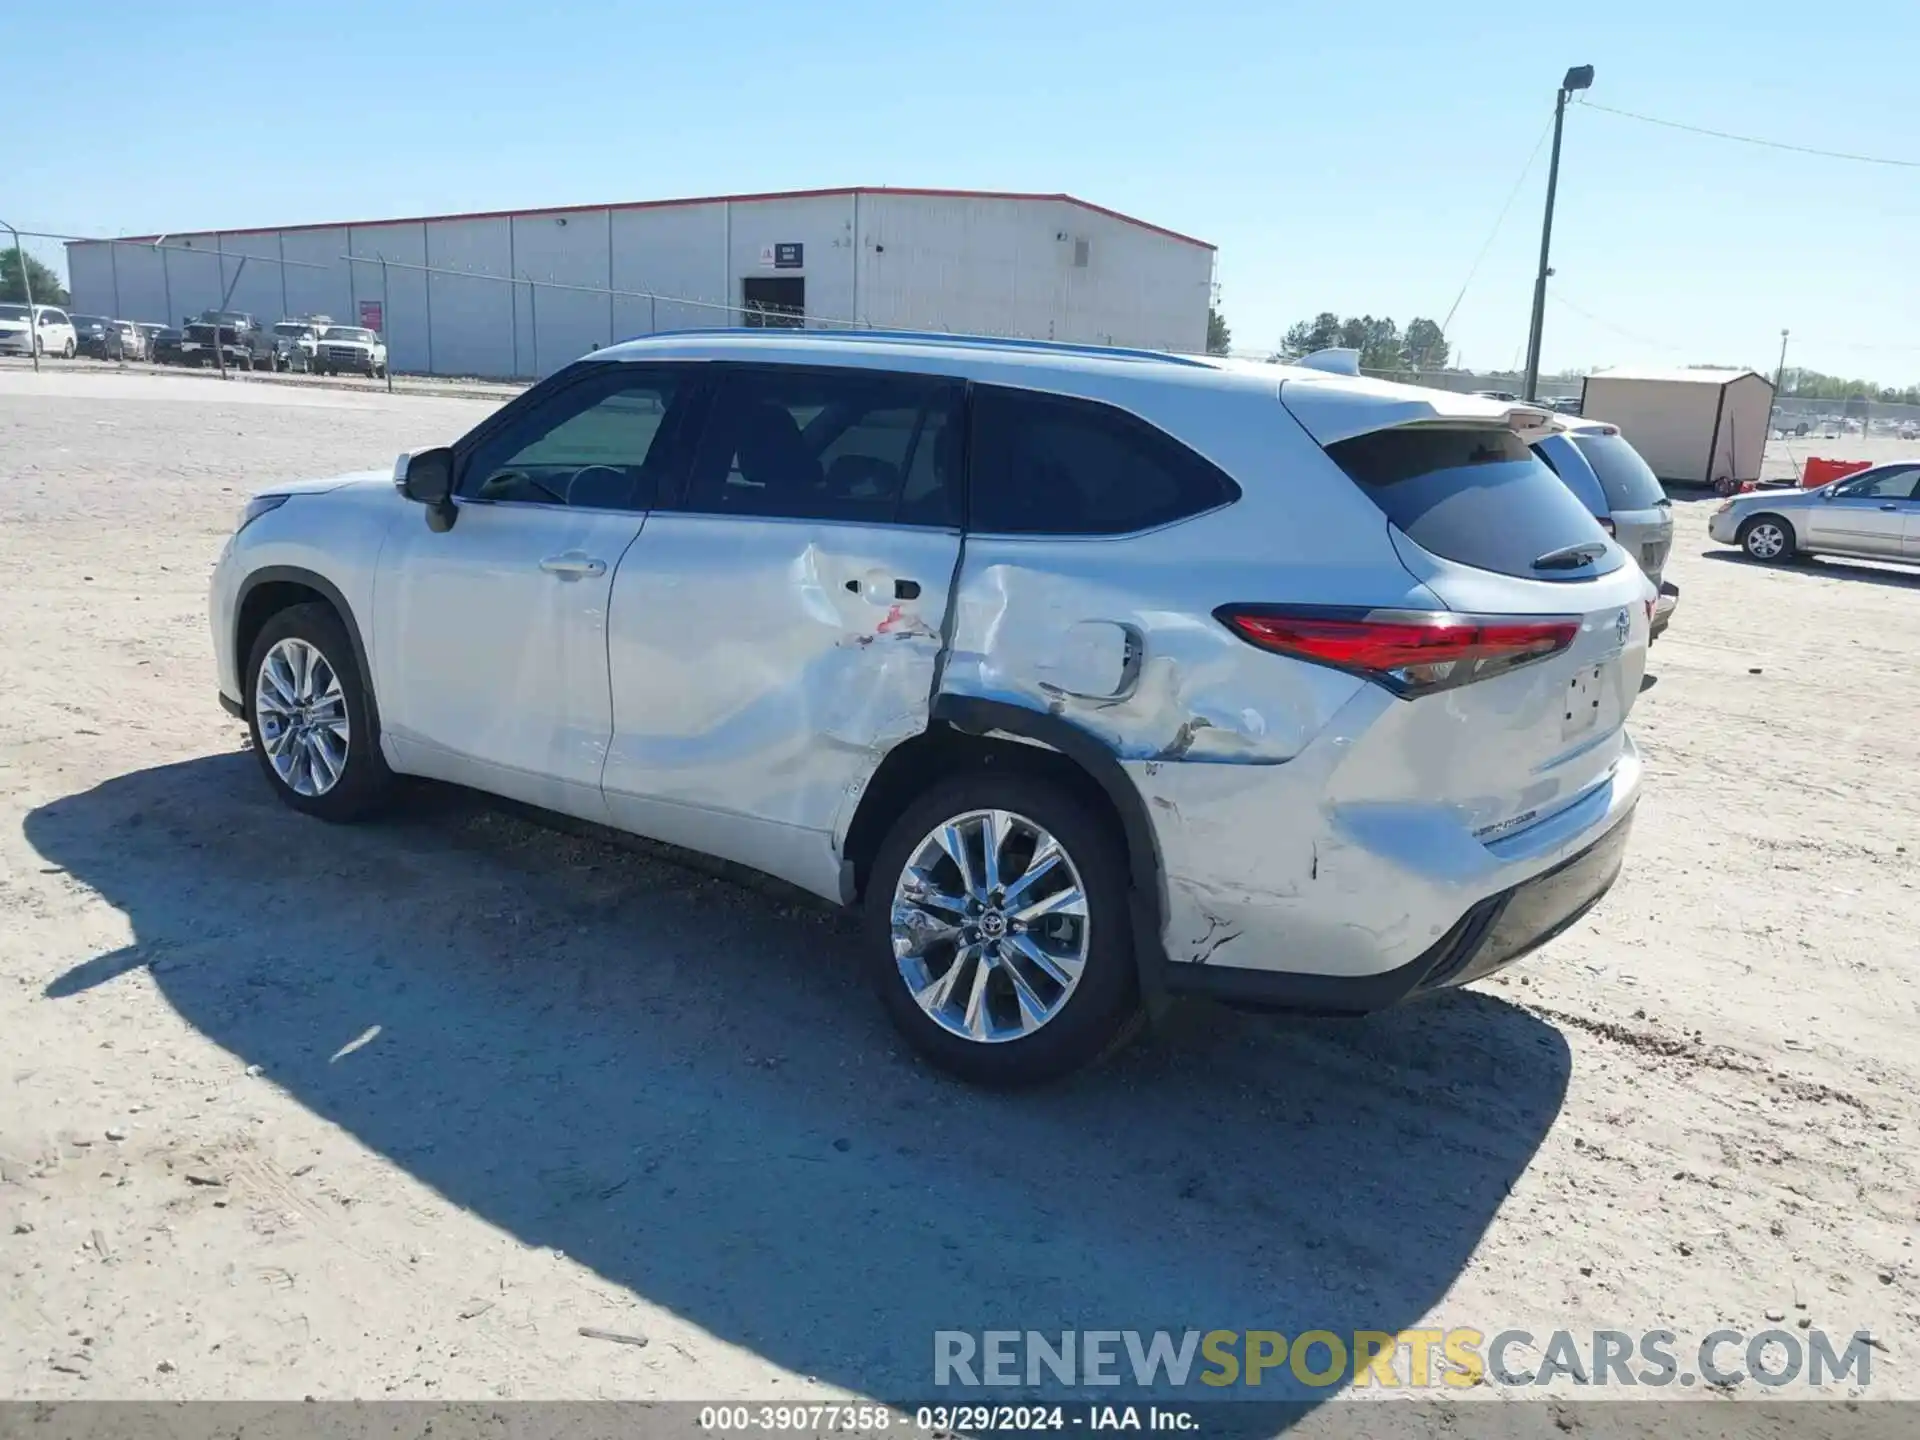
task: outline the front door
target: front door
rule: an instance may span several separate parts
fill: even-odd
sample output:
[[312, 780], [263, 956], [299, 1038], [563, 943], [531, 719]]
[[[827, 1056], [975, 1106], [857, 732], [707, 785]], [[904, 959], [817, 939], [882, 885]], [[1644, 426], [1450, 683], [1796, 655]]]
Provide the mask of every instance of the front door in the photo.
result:
[[642, 528], [662, 476], [670, 467], [684, 384], [671, 372], [634, 365], [609, 365], [529, 398], [524, 411], [510, 410], [456, 457], [456, 523], [437, 533], [413, 510], [398, 520], [382, 551], [376, 576], [373, 660], [385, 736], [397, 768], [465, 784], [570, 814], [601, 820], [600, 774], [612, 728], [606, 637], [608, 602], [616, 569]]
[[960, 543], [958, 482], [961, 385], [945, 380], [870, 372], [720, 368], [713, 405], [685, 492], [672, 507], [656, 510], [614, 577], [610, 629], [614, 733], [603, 782], [614, 823], [642, 834], [737, 861], [832, 896], [839, 880], [834, 830], [889, 747], [925, 729]]
[[1905, 464], [1877, 467], [1837, 483], [1829, 493], [1829, 498], [1806, 509], [1807, 548], [1873, 557], [1901, 558], [1916, 485], [1920, 483], [1920, 465]]

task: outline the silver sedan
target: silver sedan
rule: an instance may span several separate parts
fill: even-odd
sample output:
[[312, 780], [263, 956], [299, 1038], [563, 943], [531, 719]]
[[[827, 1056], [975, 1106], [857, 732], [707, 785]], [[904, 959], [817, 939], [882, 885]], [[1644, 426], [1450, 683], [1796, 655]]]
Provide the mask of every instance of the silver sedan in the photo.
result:
[[1741, 494], [1726, 501], [1713, 513], [1708, 526], [1712, 540], [1741, 547], [1751, 559], [1773, 563], [1787, 562], [1800, 555], [1823, 554], [1920, 563], [1920, 459], [1879, 465], [1813, 490], [1763, 490]]

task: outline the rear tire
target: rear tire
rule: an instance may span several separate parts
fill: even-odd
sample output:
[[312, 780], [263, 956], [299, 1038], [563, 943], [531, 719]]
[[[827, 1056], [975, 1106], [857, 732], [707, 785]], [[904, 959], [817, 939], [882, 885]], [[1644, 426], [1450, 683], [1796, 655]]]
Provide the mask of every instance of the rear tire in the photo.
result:
[[371, 699], [362, 681], [352, 645], [339, 617], [325, 604], [311, 603], [285, 609], [269, 618], [252, 644], [245, 673], [245, 707], [256, 758], [278, 798], [295, 810], [332, 822], [349, 822], [373, 814], [391, 798], [397, 783], [375, 740]]
[[1777, 515], [1763, 514], [1749, 518], [1741, 525], [1736, 538], [1746, 555], [1756, 561], [1769, 564], [1785, 564], [1794, 561], [1797, 553], [1797, 541], [1790, 523]]
[[[940, 782], [906, 809], [879, 848], [867, 889], [866, 964], [889, 1018], [921, 1057], [965, 1081], [999, 1087], [1034, 1085], [1063, 1078], [1117, 1049], [1135, 1033], [1142, 1016], [1128, 902], [1129, 877], [1124, 848], [1111, 820], [1050, 779], [983, 771]], [[989, 886], [982, 847], [998, 816], [1004, 828], [997, 851], [1002, 890]], [[936, 836], [957, 825], [970, 868], [964, 877]], [[981, 897], [974, 913], [928, 902], [929, 895], [966, 900], [969, 887]], [[1047, 840], [1060, 851], [1060, 859], [1042, 865]], [[1035, 917], [1031, 910], [1042, 903], [1057, 907]]]

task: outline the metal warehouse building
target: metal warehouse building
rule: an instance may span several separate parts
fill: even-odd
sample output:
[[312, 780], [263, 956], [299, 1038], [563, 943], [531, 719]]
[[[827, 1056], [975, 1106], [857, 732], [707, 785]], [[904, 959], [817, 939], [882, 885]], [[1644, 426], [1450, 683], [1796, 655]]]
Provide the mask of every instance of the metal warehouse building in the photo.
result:
[[67, 248], [74, 311], [169, 322], [224, 304], [267, 321], [316, 313], [381, 329], [396, 370], [447, 375], [519, 377], [545, 374], [599, 346], [655, 331], [747, 323], [938, 330], [1190, 351], [1204, 350], [1215, 252], [1207, 243], [1066, 195], [850, 188], [71, 242]]

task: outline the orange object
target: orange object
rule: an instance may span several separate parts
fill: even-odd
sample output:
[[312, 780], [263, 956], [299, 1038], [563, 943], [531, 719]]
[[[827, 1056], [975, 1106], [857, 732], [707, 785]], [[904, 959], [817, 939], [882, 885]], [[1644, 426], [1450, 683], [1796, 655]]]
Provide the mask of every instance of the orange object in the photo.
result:
[[1809, 458], [1805, 463], [1802, 480], [1802, 488], [1815, 488], [1864, 470], [1870, 467], [1870, 461], [1836, 460]]

